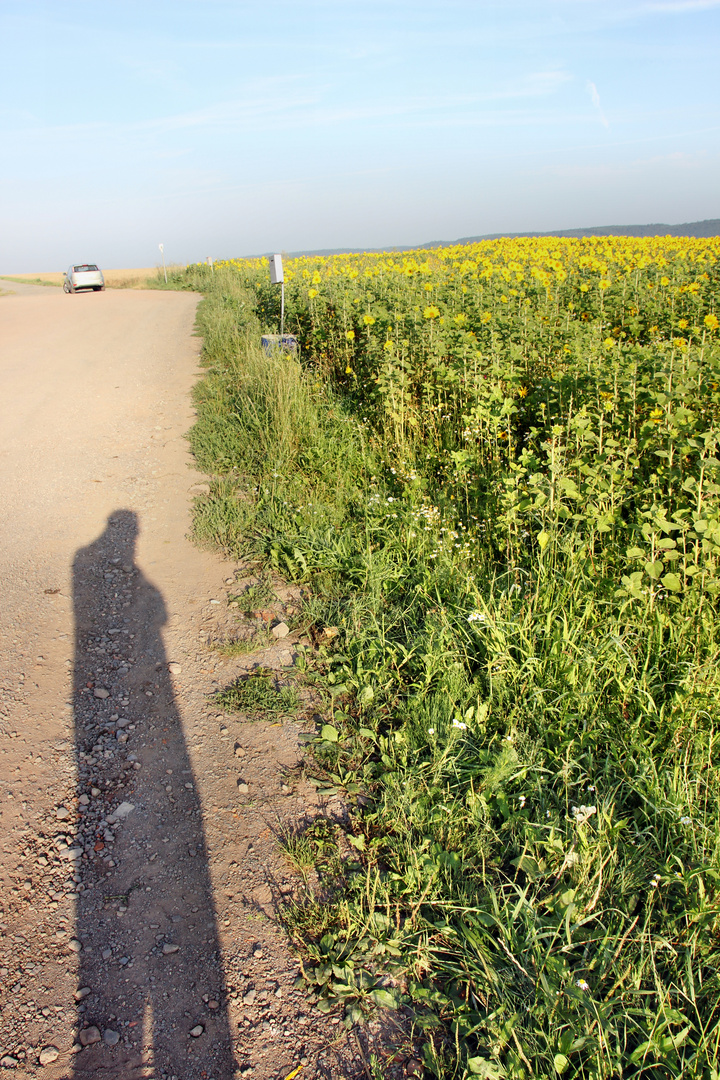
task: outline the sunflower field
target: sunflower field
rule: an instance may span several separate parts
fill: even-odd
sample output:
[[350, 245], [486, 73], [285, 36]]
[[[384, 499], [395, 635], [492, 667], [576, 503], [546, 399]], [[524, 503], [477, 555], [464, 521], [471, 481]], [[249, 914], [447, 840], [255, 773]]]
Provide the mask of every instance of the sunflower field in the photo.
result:
[[249, 552], [287, 577], [307, 583], [310, 598], [301, 617], [319, 644], [307, 671], [328, 702], [313, 748], [317, 785], [344, 796], [350, 815], [322, 890], [288, 909], [285, 922], [302, 949], [306, 985], [324, 1011], [337, 1009], [350, 1025], [378, 1004], [398, 1009], [421, 1048], [427, 1073], [438, 1077], [717, 1078], [720, 1055], [720, 787], [716, 756], [720, 693], [720, 432], [720, 238], [513, 239], [426, 250], [287, 259], [285, 326], [301, 343], [298, 355], [261, 352], [259, 332], [279, 329], [279, 290], [269, 284], [267, 260], [235, 260], [178, 273], [175, 285], [205, 292], [199, 315], [207, 372], [197, 389], [198, 421], [190, 437], [197, 460], [213, 478], [211, 493], [196, 506], [196, 535], [237, 554]]

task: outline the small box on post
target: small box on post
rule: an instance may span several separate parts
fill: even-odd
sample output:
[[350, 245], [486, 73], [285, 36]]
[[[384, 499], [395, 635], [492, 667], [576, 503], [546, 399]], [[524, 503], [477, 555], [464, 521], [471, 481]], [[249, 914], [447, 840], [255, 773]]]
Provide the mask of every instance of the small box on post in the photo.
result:
[[281, 302], [280, 325], [280, 339], [284, 338], [284, 281], [282, 261], [281, 255], [276, 253], [269, 257], [270, 271], [270, 279], [272, 285], [280, 284], [281, 288]]
[[270, 267], [270, 276], [271, 284], [284, 284], [282, 258], [281, 254], [274, 254], [269, 257]]
[[275, 352], [288, 352], [297, 355], [299, 352], [299, 344], [295, 335], [289, 334], [270, 334], [268, 333], [261, 336], [261, 345], [265, 353], [269, 355]]

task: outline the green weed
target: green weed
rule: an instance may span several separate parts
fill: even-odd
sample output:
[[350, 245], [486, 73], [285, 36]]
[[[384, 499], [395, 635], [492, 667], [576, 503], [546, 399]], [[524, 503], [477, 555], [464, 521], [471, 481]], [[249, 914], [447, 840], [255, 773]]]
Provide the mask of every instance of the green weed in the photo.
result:
[[267, 629], [263, 629], [251, 632], [246, 636], [239, 637], [225, 641], [214, 646], [215, 651], [220, 655], [226, 658], [234, 658], [252, 653], [258, 650], [267, 648], [273, 640]]
[[275, 599], [271, 575], [264, 574], [253, 584], [248, 586], [243, 593], [231, 599], [237, 602], [246, 615], [250, 616], [256, 611], [264, 608]]
[[292, 687], [276, 688], [274, 674], [257, 671], [241, 677], [218, 693], [214, 700], [218, 706], [229, 711], [237, 711], [254, 714], [259, 713], [268, 716], [286, 715], [297, 709], [299, 702], [296, 690]]

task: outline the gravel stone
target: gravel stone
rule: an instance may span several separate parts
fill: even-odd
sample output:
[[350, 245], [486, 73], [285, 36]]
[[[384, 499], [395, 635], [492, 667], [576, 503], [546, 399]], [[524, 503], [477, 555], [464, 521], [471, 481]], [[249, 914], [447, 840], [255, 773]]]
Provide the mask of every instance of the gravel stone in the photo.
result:
[[95, 1044], [101, 1041], [101, 1035], [99, 1029], [95, 1026], [91, 1026], [80, 1031], [78, 1037], [80, 1044], [84, 1047]]

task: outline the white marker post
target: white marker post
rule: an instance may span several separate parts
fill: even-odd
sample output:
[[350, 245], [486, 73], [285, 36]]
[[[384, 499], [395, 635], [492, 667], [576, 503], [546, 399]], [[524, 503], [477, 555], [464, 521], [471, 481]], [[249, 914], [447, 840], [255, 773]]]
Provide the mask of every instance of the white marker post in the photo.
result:
[[269, 256], [270, 268], [271, 284], [281, 284], [281, 303], [280, 342], [281, 346], [284, 333], [284, 278], [282, 262], [282, 258], [280, 254], [276, 254]]
[[165, 283], [167, 284], [167, 274], [165, 265], [164, 254], [164, 244], [159, 242], [159, 249], [161, 253], [162, 257], [164, 276]]

